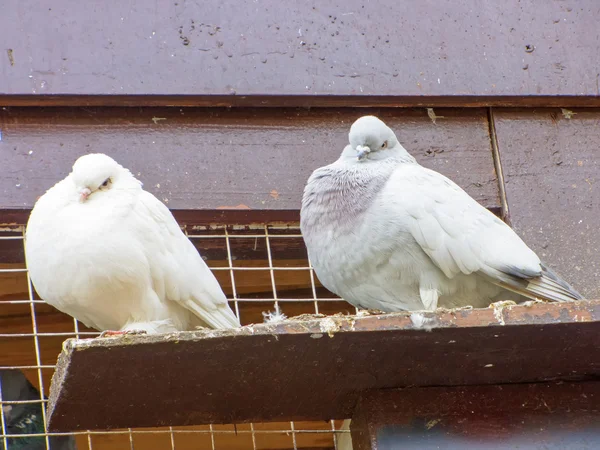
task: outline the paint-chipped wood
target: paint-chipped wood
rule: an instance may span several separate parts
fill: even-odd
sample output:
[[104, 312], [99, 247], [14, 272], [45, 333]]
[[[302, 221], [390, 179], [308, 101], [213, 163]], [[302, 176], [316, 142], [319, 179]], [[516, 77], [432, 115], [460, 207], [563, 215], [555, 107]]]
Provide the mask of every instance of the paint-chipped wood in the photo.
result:
[[366, 390], [414, 386], [516, 383], [562, 379], [577, 380], [600, 375], [600, 351], [596, 341], [600, 328], [600, 301], [564, 304], [534, 304], [483, 309], [359, 316], [307, 317], [271, 324], [248, 326], [236, 330], [202, 331], [165, 335], [66, 341], [52, 383], [49, 408], [49, 427], [54, 431], [280, 420], [314, 420], [350, 417], [359, 395]]
[[85, 2], [58, 0], [41, 9], [38, 0], [4, 0], [0, 23], [0, 102], [5, 105], [60, 104], [148, 105], [252, 105], [257, 106], [338, 105], [424, 104], [431, 107], [430, 99], [447, 104], [478, 102], [483, 97], [496, 104], [569, 102], [598, 102], [599, 6], [595, 0], [545, 2], [542, 8], [537, 0], [480, 3], [476, 0], [431, 0], [416, 2], [341, 0], [312, 1], [293, 4], [271, 0], [258, 3], [227, 0], [197, 2], [132, 0], [118, 3], [96, 2], [91, 10]]
[[186, 224], [223, 222], [238, 223], [297, 220], [305, 181], [313, 170], [336, 160], [347, 143], [349, 127], [362, 114], [377, 113], [396, 131], [401, 142], [424, 165], [439, 171], [453, 179], [486, 207], [499, 208], [498, 189], [491, 152], [486, 110], [439, 110], [438, 115], [445, 116], [434, 125], [424, 110], [358, 109], [344, 110], [246, 109], [240, 110], [181, 108], [137, 109], [120, 108], [90, 109], [35, 109], [11, 108], [0, 111], [0, 128], [3, 134], [0, 143], [0, 167], [10, 167], [0, 179], [0, 223], [25, 222], [36, 199], [54, 184], [68, 174], [75, 159], [85, 153], [100, 152], [113, 156], [143, 182], [145, 189], [153, 193], [171, 209], [179, 221]]
[[598, 150], [600, 141], [600, 110], [557, 109], [536, 110], [495, 111], [494, 116], [511, 222], [515, 229], [524, 240], [542, 259], [573, 284], [587, 299], [600, 296], [600, 237], [598, 230], [600, 219], [600, 154]]

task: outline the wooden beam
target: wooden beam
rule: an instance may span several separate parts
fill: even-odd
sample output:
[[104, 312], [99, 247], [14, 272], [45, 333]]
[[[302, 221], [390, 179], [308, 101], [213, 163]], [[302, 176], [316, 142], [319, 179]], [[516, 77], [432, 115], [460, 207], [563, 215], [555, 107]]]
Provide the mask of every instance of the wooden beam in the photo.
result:
[[168, 335], [65, 341], [51, 387], [49, 409], [49, 428], [54, 431], [219, 423], [335, 419], [350, 417], [360, 394], [366, 390], [412, 386], [518, 383], [554, 379], [581, 379], [598, 375], [599, 348], [595, 343], [600, 327], [600, 301], [583, 301], [565, 304], [539, 304], [479, 309], [363, 316], [301, 317], [278, 323], [254, 325], [232, 330], [186, 332]]
[[[5, 105], [123, 105], [124, 96], [128, 105], [281, 106], [381, 105], [383, 98], [387, 105], [433, 105], [427, 98], [455, 105], [454, 98], [481, 105], [480, 98], [489, 99], [484, 104], [517, 104], [569, 102], [599, 102], [597, 56], [600, 52], [598, 21], [600, 14], [596, 0], [581, 0], [572, 6], [555, 1], [541, 8], [536, 0], [481, 3], [477, 0], [429, 0], [416, 3], [387, 0], [370, 3], [354, 0], [309, 1], [293, 5], [272, 0], [259, 4], [228, 1], [149, 3], [143, 0], [134, 0], [117, 5], [96, 3], [92, 15], [84, 3], [71, 0], [56, 0], [50, 7], [40, 9], [38, 0], [5, 0], [0, 22], [0, 39], [4, 42], [0, 59], [0, 102]], [[36, 29], [36, 33], [23, 40], [24, 29]]]
[[598, 187], [600, 164], [598, 145], [600, 141], [600, 110], [573, 110], [543, 109], [534, 111], [526, 110], [500, 110], [493, 113], [502, 164], [511, 223], [522, 238], [537, 254], [588, 298], [600, 297], [600, 284], [598, 278], [600, 267], [600, 235], [596, 232], [600, 218], [600, 191]]
[[169, 107], [222, 107], [247, 108], [251, 107], [320, 108], [381, 108], [385, 107], [398, 108], [421, 108], [425, 107], [446, 108], [516, 107], [600, 107], [600, 96], [588, 95], [487, 95], [426, 96], [422, 95], [407, 96], [351, 95], [340, 96], [324, 95], [305, 96], [299, 95], [290, 96], [260, 95], [237, 96], [157, 95], [125, 96], [118, 95], [0, 95], [0, 104], [9, 107]]
[[12, 168], [0, 180], [0, 223], [25, 222], [29, 211], [39, 196], [68, 173], [77, 157], [89, 152], [104, 152], [114, 157], [144, 182], [144, 186], [175, 211], [177, 218], [184, 224], [224, 222], [239, 223], [297, 220], [304, 185], [311, 172], [318, 167], [335, 161], [348, 141], [347, 135], [351, 123], [363, 114], [376, 113], [395, 129], [401, 142], [422, 163], [449, 176], [485, 206], [496, 210], [499, 206], [498, 189], [491, 152], [486, 110], [436, 110], [440, 117], [434, 125], [425, 110], [333, 110], [251, 109], [242, 110], [161, 108], [149, 109], [114, 108], [61, 108], [39, 109], [9, 108], [0, 112], [1, 147], [7, 150], [0, 153], [0, 165]]
[[598, 448], [600, 444], [600, 432], [598, 403], [600, 399], [600, 382], [568, 383], [562, 382], [484, 386], [434, 387], [375, 391], [364, 394], [359, 401], [351, 426], [354, 450], [392, 450], [401, 449], [442, 448], [452, 450], [478, 450], [483, 448], [531, 450], [545, 448], [578, 449], [585, 448]]

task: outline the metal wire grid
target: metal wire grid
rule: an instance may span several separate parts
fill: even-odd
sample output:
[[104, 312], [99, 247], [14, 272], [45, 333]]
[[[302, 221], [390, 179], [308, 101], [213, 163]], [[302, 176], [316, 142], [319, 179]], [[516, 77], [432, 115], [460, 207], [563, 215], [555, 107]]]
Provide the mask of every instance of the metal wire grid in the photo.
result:
[[[243, 324], [262, 322], [262, 313], [279, 309], [290, 316], [305, 313], [355, 312], [355, 309], [344, 303], [320, 286], [306, 255], [298, 224], [265, 224], [253, 226], [234, 226], [216, 225], [183, 230], [200, 251], [232, 302], [236, 314]], [[14, 439], [36, 437], [45, 439], [46, 448], [50, 449], [50, 438], [54, 436], [75, 436], [78, 450], [128, 449], [133, 450], [158, 449], [185, 450], [193, 448], [205, 448], [215, 450], [287, 448], [300, 450], [308, 445], [312, 448], [336, 449], [339, 436], [348, 430], [339, 430], [342, 421], [263, 424], [247, 424], [234, 426], [174, 427], [155, 429], [136, 429], [66, 433], [48, 433], [46, 427], [45, 406], [42, 410], [44, 433], [8, 435], [4, 413], [0, 414], [2, 430], [0, 449], [9, 450]], [[43, 371], [52, 372], [56, 365], [45, 362], [47, 358], [55, 362], [56, 354], [42, 356], [40, 339], [51, 338], [63, 340], [70, 337], [84, 338], [98, 336], [98, 332], [88, 329], [74, 319], [64, 322], [59, 331], [44, 331], [38, 324], [39, 313], [35, 308], [46, 304], [36, 296], [24, 261], [18, 261], [8, 267], [0, 266], [0, 276], [13, 275], [26, 278], [28, 299], [19, 298], [0, 301], [0, 306], [12, 305], [29, 306], [31, 332], [24, 329], [7, 333], [0, 329], [0, 340], [6, 340], [32, 338], [36, 364], [22, 364], [0, 365], [0, 370], [16, 369], [37, 372], [36, 376], [41, 392], [39, 400], [3, 401], [0, 388], [0, 405], [47, 404], [43, 394], [48, 388]], [[24, 227], [2, 228], [0, 236], [0, 252], [6, 242], [24, 244]], [[292, 274], [294, 289], [286, 289], [286, 275]], [[140, 440], [140, 436], [151, 436], [150, 446]], [[191, 435], [195, 437], [184, 442], [178, 437]], [[167, 439], [159, 444], [156, 440], [159, 436]], [[256, 274], [268, 274], [262, 280]], [[288, 443], [282, 448], [282, 438]], [[291, 253], [286, 250], [291, 247], [295, 248]]]

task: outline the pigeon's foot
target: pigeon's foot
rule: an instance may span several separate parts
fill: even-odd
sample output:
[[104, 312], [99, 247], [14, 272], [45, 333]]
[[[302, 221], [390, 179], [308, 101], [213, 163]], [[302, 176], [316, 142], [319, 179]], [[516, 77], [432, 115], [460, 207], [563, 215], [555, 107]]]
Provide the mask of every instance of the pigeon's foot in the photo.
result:
[[148, 333], [144, 330], [130, 330], [120, 331], [110, 330], [106, 330], [101, 333], [99, 337], [101, 338], [108, 337], [120, 336], [131, 335], [144, 335]]

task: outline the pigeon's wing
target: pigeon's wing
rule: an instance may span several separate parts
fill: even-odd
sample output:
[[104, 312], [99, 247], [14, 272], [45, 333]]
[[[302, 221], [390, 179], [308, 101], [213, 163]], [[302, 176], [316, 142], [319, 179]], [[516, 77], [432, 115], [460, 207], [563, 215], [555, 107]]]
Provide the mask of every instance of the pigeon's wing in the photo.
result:
[[159, 298], [177, 302], [192, 312], [212, 328], [229, 328], [239, 326], [239, 321], [230, 309], [225, 296], [218, 282], [193, 245], [181, 230], [168, 208], [149, 192], [142, 191], [130, 217], [137, 238], [142, 239], [150, 267], [154, 289]]
[[527, 297], [553, 301], [568, 301], [581, 299], [580, 294], [541, 263], [538, 257], [519, 237], [510, 227], [478, 203], [452, 181], [436, 172], [415, 164], [400, 164], [392, 174], [382, 193], [380, 207], [386, 210], [385, 215], [393, 220], [401, 222], [433, 262], [449, 279], [459, 274], [480, 273], [496, 284]]

